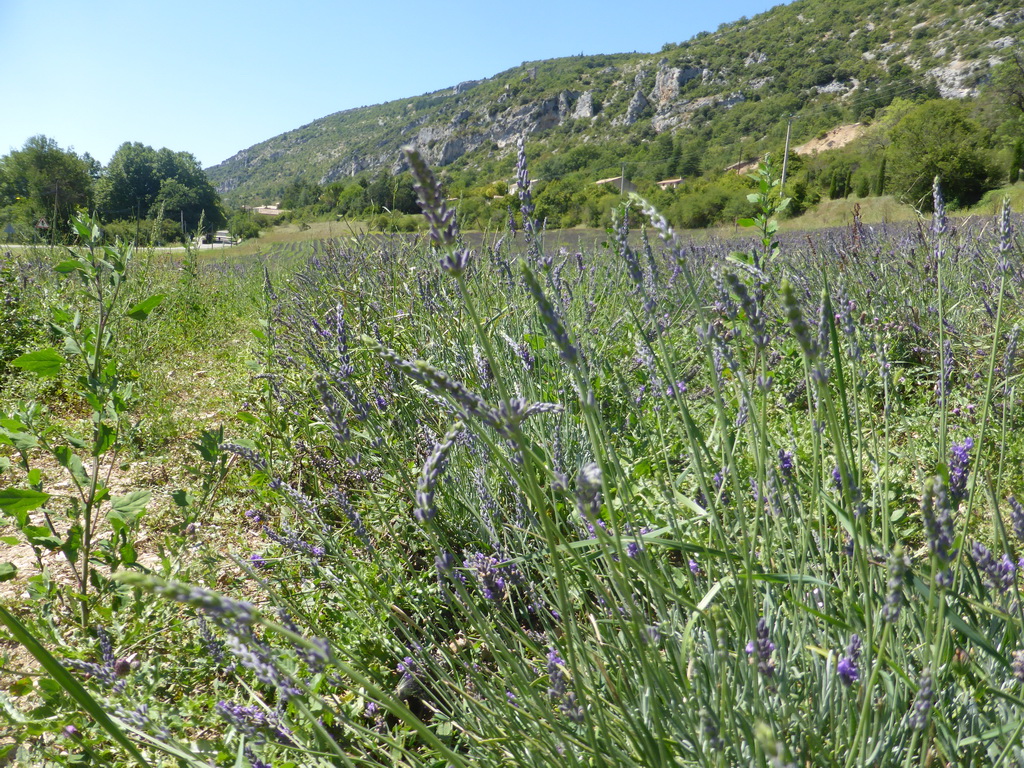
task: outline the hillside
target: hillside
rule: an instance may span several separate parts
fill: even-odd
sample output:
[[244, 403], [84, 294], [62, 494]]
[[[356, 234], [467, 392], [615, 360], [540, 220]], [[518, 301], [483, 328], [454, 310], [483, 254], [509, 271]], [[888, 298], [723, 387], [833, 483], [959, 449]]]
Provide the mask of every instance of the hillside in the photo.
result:
[[[975, 95], [993, 67], [1001, 61], [1024, 29], [1024, 10], [1014, 0], [987, 0], [971, 3], [882, 0], [798, 0], [653, 53], [582, 56], [530, 62], [482, 80], [462, 83], [443, 91], [332, 114], [244, 150], [206, 172], [230, 204], [278, 200], [287, 185], [298, 180], [323, 185], [360, 174], [405, 170], [398, 150], [409, 143], [418, 146], [432, 165], [440, 166], [465, 185], [507, 178], [517, 137], [527, 135], [531, 154], [544, 160], [542, 177], [553, 178], [584, 170], [595, 179], [622, 173], [641, 178], [667, 169], [655, 154], [697, 155], [704, 171], [745, 160], [782, 144], [788, 115], [795, 115], [793, 140], [800, 144], [839, 124], [869, 120], [895, 98], [926, 94], [956, 99]], [[661, 136], [671, 136], [673, 144], [656, 142]]]

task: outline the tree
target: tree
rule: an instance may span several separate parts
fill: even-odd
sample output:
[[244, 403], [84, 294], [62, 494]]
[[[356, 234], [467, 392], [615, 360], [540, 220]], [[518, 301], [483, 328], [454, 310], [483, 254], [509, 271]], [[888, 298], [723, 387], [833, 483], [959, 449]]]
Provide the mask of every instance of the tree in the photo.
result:
[[1024, 49], [1018, 46], [1010, 52], [1010, 57], [994, 68], [992, 72], [991, 88], [1005, 105], [1020, 115], [1024, 117]]
[[68, 222], [77, 209], [88, 208], [92, 200], [93, 186], [90, 163], [70, 149], [61, 149], [53, 139], [40, 135], [29, 139], [22, 148], [0, 159], [0, 208], [7, 209], [5, 218], [32, 224], [43, 218], [59, 232], [69, 231]]
[[931, 210], [931, 189], [934, 177], [940, 177], [947, 201], [956, 207], [968, 204], [978, 199], [992, 184], [992, 172], [978, 147], [983, 141], [980, 127], [969, 118], [966, 104], [947, 100], [930, 100], [911, 109], [892, 130], [890, 147], [887, 152], [886, 185], [893, 193], [922, 210]]
[[183, 222], [187, 230], [196, 229], [202, 216], [209, 227], [220, 227], [225, 220], [220, 204], [219, 196], [193, 155], [186, 152], [175, 152], [164, 147], [158, 151], [147, 145], [125, 142], [116, 151], [98, 185], [97, 203], [103, 216], [111, 219], [156, 217], [160, 214]]

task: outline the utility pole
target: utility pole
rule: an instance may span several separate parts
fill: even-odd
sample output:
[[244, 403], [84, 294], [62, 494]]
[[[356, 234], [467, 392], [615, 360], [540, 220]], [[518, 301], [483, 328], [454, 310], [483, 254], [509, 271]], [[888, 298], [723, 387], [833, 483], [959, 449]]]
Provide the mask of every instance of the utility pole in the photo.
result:
[[790, 143], [791, 130], [793, 115], [790, 115], [788, 119], [782, 172], [780, 186], [780, 194], [784, 195], [784, 191], [788, 166], [788, 159]]
[[625, 163], [622, 163], [620, 167], [621, 167], [620, 183], [620, 197], [624, 192], [625, 170]]

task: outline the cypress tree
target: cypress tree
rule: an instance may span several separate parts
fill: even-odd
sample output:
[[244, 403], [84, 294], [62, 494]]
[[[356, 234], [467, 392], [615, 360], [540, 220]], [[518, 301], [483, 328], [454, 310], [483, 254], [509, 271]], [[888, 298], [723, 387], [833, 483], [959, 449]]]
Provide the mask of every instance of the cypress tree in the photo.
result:
[[1009, 183], [1014, 184], [1019, 180], [1021, 170], [1024, 165], [1024, 139], [1018, 139], [1015, 143], [1011, 157], [1011, 162], [1009, 172]]

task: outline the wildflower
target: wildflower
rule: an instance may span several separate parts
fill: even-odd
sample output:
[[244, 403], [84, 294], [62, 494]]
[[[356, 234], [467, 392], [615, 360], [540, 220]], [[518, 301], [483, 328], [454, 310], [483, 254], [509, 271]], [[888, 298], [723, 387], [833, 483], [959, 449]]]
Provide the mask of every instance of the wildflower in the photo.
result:
[[517, 583], [522, 580], [522, 576], [515, 564], [508, 562], [503, 562], [493, 555], [488, 556], [480, 552], [476, 552], [469, 556], [464, 563], [465, 567], [475, 572], [478, 581], [485, 597], [490, 600], [497, 601], [502, 600], [506, 595], [508, 585]]
[[861, 647], [861, 640], [857, 634], [852, 634], [846, 655], [839, 660], [837, 667], [837, 671], [840, 678], [844, 685], [849, 686], [859, 679], [859, 671], [857, 665], [859, 659]]
[[218, 446], [219, 450], [237, 455], [244, 459], [251, 465], [254, 470], [265, 471], [269, 468], [266, 461], [258, 451], [248, 447], [233, 443], [225, 442]]
[[780, 472], [784, 480], [789, 481], [793, 479], [794, 473], [794, 455], [790, 452], [783, 449], [779, 449], [779, 460]]
[[254, 636], [249, 635], [244, 639], [233, 632], [228, 632], [226, 643], [227, 648], [235, 655], [241, 665], [251, 670], [259, 681], [276, 689], [282, 701], [300, 695], [300, 691], [288, 677], [277, 666], [273, 658], [270, 648], [256, 640]]
[[717, 720], [709, 708], [703, 707], [700, 712], [701, 720], [701, 731], [707, 741], [708, 747], [715, 751], [720, 751], [724, 746], [724, 742], [719, 735], [720, 732]]
[[249, 557], [250, 564], [255, 568], [261, 570], [269, 567], [268, 561], [261, 555], [256, 552]]
[[599, 465], [594, 462], [589, 462], [582, 467], [577, 475], [576, 505], [578, 509], [583, 516], [596, 517], [600, 504], [600, 494], [602, 486], [602, 473]]
[[547, 655], [547, 671], [549, 682], [548, 695], [553, 700], [559, 700], [566, 694], [566, 685], [564, 673], [564, 669], [565, 661], [559, 655], [555, 648], [551, 647]]
[[288, 745], [293, 745], [293, 734], [281, 721], [275, 712], [262, 709], [254, 705], [243, 705], [222, 700], [217, 703], [215, 708], [218, 713], [241, 734], [246, 735], [254, 744], [261, 744], [265, 743], [267, 735], [271, 735], [277, 742]]
[[1010, 497], [1009, 502], [1011, 509], [1011, 524], [1015, 535], [1019, 542], [1024, 543], [1024, 507], [1014, 497]]
[[921, 511], [929, 547], [932, 553], [945, 563], [951, 562], [957, 551], [953, 546], [955, 534], [952, 517], [950, 493], [940, 477], [936, 476], [927, 482], [921, 503]]
[[424, 522], [436, 516], [436, 509], [434, 505], [434, 493], [438, 482], [447, 465], [447, 457], [464, 425], [460, 422], [456, 422], [454, 426], [448, 431], [440, 443], [436, 444], [425, 462], [417, 485], [414, 515], [419, 522]]
[[882, 610], [883, 619], [890, 622], [894, 621], [899, 617], [902, 606], [906, 604], [906, 600], [903, 589], [911, 567], [910, 558], [898, 548], [889, 556], [888, 565], [890, 577], [888, 583], [888, 593], [886, 597], [886, 603]]
[[318, 559], [326, 555], [324, 547], [317, 545], [312, 545], [302, 540], [299, 534], [287, 525], [282, 523], [281, 527], [284, 534], [280, 534], [274, 531], [267, 526], [263, 526], [262, 531], [267, 537], [286, 548], [298, 554], [306, 554]]
[[781, 289], [788, 322], [795, 337], [800, 345], [805, 357], [809, 361], [817, 360], [819, 352], [816, 340], [811, 334], [810, 330], [803, 316], [793, 285], [787, 279], [782, 282]]
[[517, 182], [517, 191], [520, 201], [523, 228], [526, 234], [531, 236], [535, 233], [536, 223], [532, 217], [534, 207], [531, 197], [531, 182], [528, 172], [524, 138], [520, 137], [517, 141], [517, 160], [516, 164]]
[[567, 363], [571, 365], [577, 363], [580, 357], [578, 350], [571, 342], [565, 328], [554, 307], [544, 293], [543, 289], [530, 268], [523, 262], [521, 268], [527, 286], [537, 305], [544, 323], [559, 349], [559, 355]]
[[995, 588], [1004, 593], [1012, 587], [1015, 580], [1016, 566], [1008, 555], [1004, 553], [1001, 559], [997, 561], [986, 547], [979, 542], [974, 542], [972, 546], [972, 556], [979, 571], [983, 574], [986, 584], [991, 588]]
[[770, 337], [766, 328], [764, 315], [758, 303], [750, 294], [746, 285], [734, 273], [730, 272], [723, 276], [732, 291], [737, 297], [744, 312], [751, 334], [753, 342], [757, 348], [764, 349], [768, 345]]
[[441, 185], [416, 149], [410, 147], [403, 150], [410, 165], [411, 173], [414, 179], [414, 189], [421, 209], [430, 229], [430, 237], [433, 243], [439, 247], [446, 248], [454, 245], [456, 238], [456, 230], [455, 211], [447, 207]]
[[1000, 235], [999, 252], [997, 260], [997, 270], [1004, 273], [1010, 270], [1010, 262], [1009, 257], [1013, 241], [1013, 229], [1010, 220], [1010, 206], [1008, 197], [1004, 197], [1001, 205], [999, 231]]
[[909, 721], [912, 728], [922, 730], [927, 726], [928, 718], [934, 699], [933, 681], [930, 670], [926, 668], [921, 674], [918, 681], [918, 692]]
[[1019, 682], [1024, 683], [1024, 650], [1015, 650], [1012, 654], [1012, 659], [1011, 668], [1014, 676]]
[[776, 645], [770, 641], [768, 627], [763, 617], [758, 620], [756, 631], [756, 639], [749, 641], [746, 647], [746, 651], [751, 657], [756, 659], [759, 672], [766, 677], [772, 677], [776, 668], [770, 659]]
[[566, 693], [560, 705], [560, 709], [565, 716], [572, 722], [577, 723], [582, 723], [584, 719], [584, 712], [583, 708], [578, 702], [575, 692], [569, 692]]
[[968, 437], [961, 443], [953, 445], [951, 449], [952, 455], [949, 467], [949, 494], [951, 502], [954, 506], [966, 498], [970, 462], [969, 451], [974, 445], [973, 439]]

